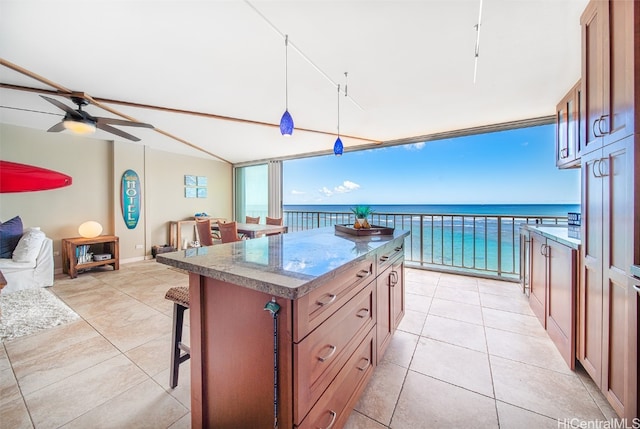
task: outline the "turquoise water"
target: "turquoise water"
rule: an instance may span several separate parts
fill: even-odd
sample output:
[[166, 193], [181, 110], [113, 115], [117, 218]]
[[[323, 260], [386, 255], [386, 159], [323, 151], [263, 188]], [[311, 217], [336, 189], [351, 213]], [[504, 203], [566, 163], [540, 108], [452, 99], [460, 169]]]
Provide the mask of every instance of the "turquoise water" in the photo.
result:
[[[405, 260], [428, 265], [442, 266], [471, 271], [495, 273], [517, 276], [519, 272], [519, 225], [526, 222], [533, 223], [539, 222], [554, 223], [556, 217], [565, 218], [569, 212], [580, 212], [580, 206], [576, 204], [519, 204], [499, 205], [371, 205], [375, 213], [369, 219], [376, 225], [393, 227], [411, 231], [406, 243]], [[351, 205], [284, 205], [285, 212], [329, 213], [319, 216], [314, 215], [290, 216], [285, 218], [291, 231], [305, 228], [353, 222], [353, 217], [342, 213], [350, 213]]]

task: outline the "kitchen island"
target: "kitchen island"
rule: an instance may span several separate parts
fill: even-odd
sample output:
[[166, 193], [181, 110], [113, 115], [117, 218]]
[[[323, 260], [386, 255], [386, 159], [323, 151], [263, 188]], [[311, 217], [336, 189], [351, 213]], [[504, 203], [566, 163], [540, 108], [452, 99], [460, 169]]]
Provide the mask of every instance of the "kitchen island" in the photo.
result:
[[322, 228], [158, 255], [158, 262], [189, 271], [190, 297], [191, 405], [192, 428], [274, 428], [276, 415], [278, 428], [339, 428], [343, 426], [404, 314], [404, 239], [409, 232], [396, 230], [393, 235], [357, 236], [335, 231], [333, 227]]

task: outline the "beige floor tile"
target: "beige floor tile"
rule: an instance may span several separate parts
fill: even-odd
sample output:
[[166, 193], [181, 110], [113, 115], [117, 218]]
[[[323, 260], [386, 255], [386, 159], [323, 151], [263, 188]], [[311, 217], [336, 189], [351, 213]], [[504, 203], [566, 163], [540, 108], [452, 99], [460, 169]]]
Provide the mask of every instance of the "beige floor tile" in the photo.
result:
[[117, 313], [133, 305], [140, 305], [140, 303], [122, 292], [112, 288], [104, 287], [94, 291], [88, 291], [70, 296], [61, 297], [74, 311], [87, 320], [94, 319], [106, 315]]
[[438, 288], [442, 288], [441, 287], [474, 292], [478, 292], [478, 288], [477, 279], [469, 277], [470, 278], [454, 278], [456, 279], [448, 278], [441, 278], [438, 284]]
[[141, 429], [167, 428], [188, 413], [189, 411], [150, 378], [91, 410], [62, 427], [66, 429], [76, 428], [80, 429], [89, 428], [110, 428], [115, 429], [127, 427]]
[[372, 419], [389, 426], [399, 395], [408, 369], [383, 360], [375, 369], [374, 375], [369, 382], [355, 408], [356, 410]]
[[8, 401], [0, 400], [0, 427], [10, 429], [31, 429], [33, 426], [26, 406], [22, 397]]
[[499, 295], [488, 293], [480, 293], [481, 306], [506, 311], [533, 316], [534, 314], [529, 305], [528, 299], [526, 295], [510, 296]]
[[547, 417], [497, 400], [496, 403], [500, 425], [500, 429], [520, 429], [525, 428], [548, 429], [556, 429], [560, 428], [558, 420]]
[[602, 419], [603, 415], [576, 375], [569, 375], [545, 369], [539, 367], [494, 356], [490, 356], [490, 362], [493, 376], [496, 399], [534, 412], [554, 419], [575, 418], [586, 420], [593, 420]]
[[405, 296], [405, 309], [415, 311], [426, 313], [428, 312], [432, 298], [431, 296], [418, 295], [414, 294], [406, 293]]
[[484, 330], [482, 326], [433, 315], [428, 315], [422, 332], [422, 336], [483, 352], [487, 352]]
[[23, 394], [27, 395], [42, 388], [74, 375], [84, 370], [118, 355], [119, 351], [109, 342], [101, 336], [96, 336], [80, 342], [72, 343], [65, 349], [55, 353], [51, 353], [45, 349], [36, 359], [16, 363], [13, 367]]
[[432, 301], [429, 311], [429, 315], [435, 315], [448, 318], [475, 324], [479, 325], [483, 325], [483, 317], [481, 307], [474, 305], [442, 299], [434, 298]]
[[578, 363], [576, 366], [576, 373], [596, 404], [607, 420], [615, 419], [618, 417], [615, 411], [603, 395], [600, 390], [583, 367]]
[[498, 424], [494, 400], [485, 396], [452, 385], [415, 372], [409, 371], [390, 426], [395, 429], [478, 428], [489, 429], [498, 428]]
[[186, 415], [181, 418], [169, 427], [168, 429], [190, 429], [191, 427], [191, 413], [187, 413]]
[[171, 332], [172, 319], [167, 315], [145, 306], [145, 310], [132, 315], [131, 317], [127, 316], [125, 320], [119, 320], [115, 315], [111, 315], [96, 319], [91, 322], [98, 331], [120, 350], [125, 352]]
[[427, 338], [421, 337], [417, 346], [410, 368], [411, 370], [492, 398], [494, 395], [490, 368], [487, 354]]
[[406, 293], [414, 294], [416, 295], [433, 296], [437, 287], [437, 283], [426, 283], [411, 281], [405, 281], [405, 287]]
[[142, 382], [146, 379], [145, 373], [124, 356], [120, 355], [87, 369], [70, 378], [62, 380], [37, 391], [29, 395], [25, 395], [25, 399], [35, 425], [39, 428], [54, 428], [59, 427], [69, 422]]
[[441, 277], [441, 273], [434, 271], [419, 269], [411, 269], [407, 268], [405, 274], [406, 280], [427, 283], [437, 283]]
[[4, 345], [4, 343], [0, 343], [0, 371], [2, 370], [11, 368], [11, 363], [8, 358]]
[[538, 336], [548, 338], [548, 335], [536, 317], [531, 315], [527, 315], [501, 310], [486, 307], [482, 307], [483, 318], [485, 326], [489, 327], [531, 336]]
[[178, 384], [174, 390], [169, 387], [170, 379], [170, 368], [167, 369], [155, 375], [153, 378], [160, 386], [164, 388], [186, 408], [190, 410], [191, 408], [191, 396], [190, 391], [191, 387], [190, 360], [188, 360], [179, 366]]
[[[170, 333], [154, 339], [128, 351], [124, 354], [130, 359], [151, 377], [169, 368], [170, 367], [172, 335]], [[182, 332], [184, 337], [188, 337], [188, 329]], [[188, 344], [187, 338], [183, 341]]]
[[58, 326], [30, 335], [18, 338], [11, 341], [5, 342], [6, 351], [13, 365], [34, 360], [43, 355], [60, 353], [73, 345], [100, 336], [85, 320], [80, 319], [70, 323]]
[[382, 359], [377, 359], [395, 364], [408, 369], [420, 336], [417, 335], [401, 331], [396, 331], [389, 344]]
[[383, 425], [362, 414], [357, 411], [353, 411], [347, 420], [343, 429], [387, 429], [388, 426]]
[[508, 332], [487, 327], [485, 330], [489, 354], [536, 366], [574, 376], [576, 375], [568, 366], [549, 337], [529, 336], [511, 332]]
[[439, 286], [434, 294], [434, 298], [452, 301], [467, 304], [475, 305], [479, 306], [480, 304], [479, 293], [476, 291], [464, 290], [451, 287], [441, 287]]
[[427, 312], [422, 312], [410, 310], [405, 310], [405, 314], [397, 329], [401, 331], [412, 333], [417, 335], [421, 334], [427, 316]]
[[0, 404], [1, 404], [13, 401], [22, 397], [20, 391], [16, 378], [12, 369], [6, 369], [0, 371]]
[[483, 279], [478, 279], [478, 289], [480, 293], [500, 295], [517, 298], [523, 295], [521, 284], [507, 281], [503, 281]]

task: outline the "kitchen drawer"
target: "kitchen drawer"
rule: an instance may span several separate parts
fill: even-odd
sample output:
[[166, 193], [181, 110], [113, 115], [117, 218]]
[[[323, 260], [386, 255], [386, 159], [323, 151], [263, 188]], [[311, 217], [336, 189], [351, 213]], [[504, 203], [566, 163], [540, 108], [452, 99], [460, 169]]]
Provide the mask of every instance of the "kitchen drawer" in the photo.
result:
[[366, 258], [354, 267], [336, 277], [325, 285], [314, 290], [294, 302], [294, 323], [293, 342], [299, 342], [306, 336], [334, 313], [374, 278], [374, 261]]
[[294, 409], [294, 420], [299, 422], [303, 418], [329, 385], [347, 361], [367, 333], [375, 324], [376, 299], [374, 282], [371, 282], [329, 319], [322, 324], [300, 343], [294, 345], [294, 395], [296, 402]]
[[297, 428], [304, 429], [330, 428], [337, 429], [343, 427], [372, 373], [374, 368], [373, 361], [376, 347], [375, 338], [375, 329], [371, 329], [333, 381], [306, 417]]
[[377, 268], [376, 275], [378, 275], [384, 271], [387, 267], [392, 265], [399, 257], [403, 257], [404, 253], [404, 240], [397, 240], [392, 243], [382, 248], [377, 255]]

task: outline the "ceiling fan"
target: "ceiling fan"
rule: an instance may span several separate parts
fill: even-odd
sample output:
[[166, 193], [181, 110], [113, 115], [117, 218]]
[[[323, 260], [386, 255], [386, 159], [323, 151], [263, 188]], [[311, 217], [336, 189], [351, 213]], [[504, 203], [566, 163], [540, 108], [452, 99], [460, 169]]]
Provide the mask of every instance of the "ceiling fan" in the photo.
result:
[[70, 98], [78, 107], [76, 110], [55, 99], [43, 95], [39, 95], [44, 99], [64, 111], [65, 115], [62, 121], [46, 131], [51, 132], [60, 132], [67, 129], [80, 134], [86, 134], [95, 132], [96, 128], [106, 131], [132, 141], [140, 141], [139, 138], [113, 127], [109, 124], [124, 126], [130, 126], [148, 128], [154, 128], [152, 125], [144, 123], [113, 118], [99, 117], [94, 117], [81, 108], [89, 104], [90, 101], [80, 96], [71, 95]]

